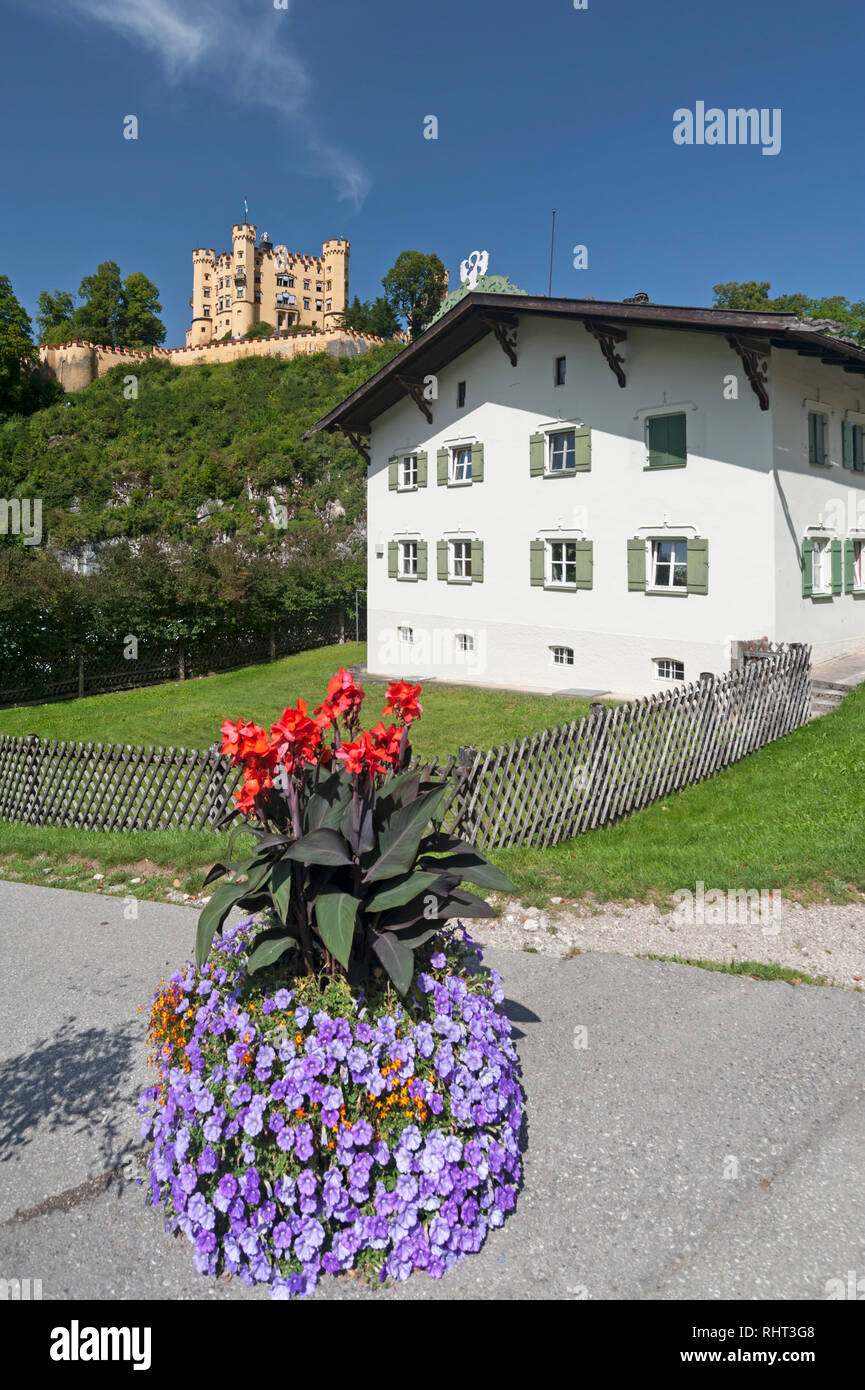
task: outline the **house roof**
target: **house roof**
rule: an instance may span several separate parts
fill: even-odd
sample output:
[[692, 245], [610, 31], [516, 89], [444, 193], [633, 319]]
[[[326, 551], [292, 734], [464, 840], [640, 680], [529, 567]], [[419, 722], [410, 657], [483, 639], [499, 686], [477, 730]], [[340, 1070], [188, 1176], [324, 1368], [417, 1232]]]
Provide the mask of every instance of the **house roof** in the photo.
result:
[[374, 420], [433, 374], [491, 332], [501, 334], [525, 315], [583, 321], [592, 333], [603, 336], [605, 327], [613, 331], [607, 344], [622, 340], [629, 328], [641, 326], [720, 334], [735, 341], [742, 349], [765, 353], [771, 348], [786, 349], [841, 367], [847, 372], [865, 375], [865, 349], [817, 330], [790, 313], [741, 311], [662, 305], [639, 302], [568, 299], [474, 292], [465, 297], [342, 402], [316, 422], [304, 437], [309, 438], [317, 432], [340, 430], [358, 435], [368, 434]]

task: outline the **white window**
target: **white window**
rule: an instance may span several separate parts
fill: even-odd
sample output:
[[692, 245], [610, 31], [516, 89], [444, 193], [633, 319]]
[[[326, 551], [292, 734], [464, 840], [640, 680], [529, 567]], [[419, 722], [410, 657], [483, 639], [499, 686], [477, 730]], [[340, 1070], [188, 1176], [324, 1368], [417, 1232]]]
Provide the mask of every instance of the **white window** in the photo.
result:
[[575, 430], [568, 430], [551, 432], [548, 437], [549, 443], [549, 452], [548, 467], [550, 472], [559, 472], [575, 468]]
[[400, 546], [400, 575], [408, 578], [416, 578], [418, 573], [418, 543], [414, 541], [401, 541]]
[[322, 300], [318, 299], [316, 301], [316, 310], [321, 311], [323, 306], [322, 304]]
[[231, 304], [231, 299], [230, 295], [225, 297], [225, 309], [229, 308]]
[[205, 297], [210, 297], [211, 291], [209, 287], [205, 287], [203, 292]]
[[470, 634], [461, 633], [456, 635], [456, 640], [457, 650], [462, 653], [469, 653], [474, 651], [474, 637]]
[[451, 541], [451, 551], [452, 577], [456, 579], [470, 579], [472, 575], [471, 541]]
[[687, 542], [683, 540], [662, 540], [658, 539], [651, 542], [651, 571], [650, 586], [659, 589], [687, 589]]
[[310, 290], [310, 279], [304, 279], [303, 284], [303, 290]]
[[457, 447], [452, 450], [452, 476], [451, 481], [455, 483], [470, 482], [472, 478], [472, 452], [471, 447]]
[[303, 303], [304, 310], [310, 310], [310, 298], [304, 298]]
[[244, 287], [241, 285], [236, 288], [236, 298], [240, 299], [244, 297], [245, 291]]
[[401, 457], [399, 461], [399, 487], [404, 488], [415, 488], [418, 484], [417, 454], [409, 454]]
[[855, 590], [865, 589], [865, 540], [853, 540], [853, 586]]
[[684, 663], [675, 659], [663, 658], [655, 661], [656, 673], [658, 679], [673, 681], [684, 681]]
[[321, 281], [316, 283], [316, 292], [320, 294], [322, 291], [323, 286]]
[[411, 645], [413, 642], [413, 628], [409, 626], [400, 626], [398, 629], [399, 638], [401, 642]]
[[203, 313], [203, 317], [210, 317], [210, 306], [204, 306]]
[[827, 539], [814, 539], [812, 545], [812, 593], [831, 593], [831, 542]]
[[553, 541], [548, 544], [550, 570], [548, 583], [552, 586], [574, 586], [576, 582], [576, 545], [574, 541]]
[[288, 297], [288, 302], [290, 306], [296, 306], [296, 296], [289, 294]]
[[328, 311], [330, 311], [332, 307], [332, 301], [333, 300], [329, 299], [326, 302], [326, 307]]
[[564, 646], [554, 646], [551, 648], [553, 664], [567, 666], [572, 666], [574, 663], [574, 649]]

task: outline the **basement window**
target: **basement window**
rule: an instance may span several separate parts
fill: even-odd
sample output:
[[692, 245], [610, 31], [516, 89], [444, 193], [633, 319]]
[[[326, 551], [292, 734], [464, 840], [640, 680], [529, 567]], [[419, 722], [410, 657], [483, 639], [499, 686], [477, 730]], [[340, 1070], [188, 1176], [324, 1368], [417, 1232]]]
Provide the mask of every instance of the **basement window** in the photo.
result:
[[658, 679], [662, 680], [682, 682], [685, 678], [684, 662], [668, 658], [661, 658], [655, 660], [655, 674]]
[[553, 664], [557, 665], [570, 666], [574, 666], [574, 649], [566, 646], [553, 646], [551, 649]]

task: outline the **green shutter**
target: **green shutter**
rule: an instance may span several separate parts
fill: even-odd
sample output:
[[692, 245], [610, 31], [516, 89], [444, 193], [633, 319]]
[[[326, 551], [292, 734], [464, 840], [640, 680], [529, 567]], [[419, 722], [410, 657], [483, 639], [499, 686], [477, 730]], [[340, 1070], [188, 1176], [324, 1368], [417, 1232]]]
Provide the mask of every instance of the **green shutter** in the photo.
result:
[[390, 456], [388, 463], [388, 484], [389, 490], [396, 490], [398, 487], [398, 456]]
[[483, 481], [484, 477], [484, 447], [483, 443], [473, 443], [471, 452], [472, 472], [472, 483]]
[[685, 413], [668, 416], [668, 435], [667, 442], [668, 462], [669, 466], [685, 466], [687, 462], [687, 445], [686, 436], [687, 418]]
[[628, 589], [632, 591], [640, 590], [645, 591], [646, 585], [646, 542], [640, 538], [628, 539], [627, 550]]
[[583, 427], [575, 430], [575, 471], [591, 471], [591, 427]]
[[854, 563], [855, 559], [854, 544], [854, 540], [847, 538], [844, 543], [844, 562], [845, 584], [845, 592], [850, 593], [854, 592], [855, 587], [854, 576]]
[[845, 418], [842, 422], [842, 465], [844, 469], [852, 470], [854, 466], [853, 449], [853, 428], [852, 423]]
[[865, 428], [860, 424], [856, 424], [853, 429], [853, 470], [860, 472], [865, 468], [865, 451], [863, 451], [863, 442], [865, 442]]
[[428, 577], [428, 546], [426, 541], [418, 541], [418, 559], [417, 564], [418, 580], [426, 580]]
[[530, 477], [543, 476], [545, 469], [545, 460], [546, 438], [542, 433], [531, 434], [529, 441], [530, 449]]
[[445, 447], [437, 449], [437, 486], [447, 485], [448, 479], [448, 451]]
[[833, 595], [840, 595], [842, 591], [843, 551], [841, 540], [836, 538], [831, 540], [831, 582]]
[[448, 542], [441, 540], [437, 541], [437, 579], [446, 581], [448, 578]]
[[813, 541], [809, 538], [805, 538], [802, 544], [802, 591], [803, 597], [811, 597], [813, 593]]
[[703, 538], [687, 540], [687, 587], [688, 593], [699, 594], [708, 594], [708, 540]]
[[820, 465], [825, 464], [825, 416], [820, 412], [809, 412], [808, 418], [809, 436], [809, 464]]
[[545, 543], [539, 539], [530, 541], [530, 582], [532, 586], [543, 586], [545, 581]]
[[418, 487], [426, 487], [428, 480], [428, 456], [426, 451], [418, 451], [417, 456], [417, 473]]
[[648, 418], [648, 429], [649, 467], [684, 467], [687, 461], [686, 430], [686, 416], [682, 414], [673, 414]]
[[575, 542], [576, 554], [576, 589], [591, 589], [593, 580], [593, 542], [588, 540], [579, 540]]
[[484, 546], [482, 541], [477, 541], [473, 540], [471, 543], [472, 582], [482, 582], [484, 577]]
[[398, 547], [396, 542], [388, 542], [388, 578], [398, 578]]

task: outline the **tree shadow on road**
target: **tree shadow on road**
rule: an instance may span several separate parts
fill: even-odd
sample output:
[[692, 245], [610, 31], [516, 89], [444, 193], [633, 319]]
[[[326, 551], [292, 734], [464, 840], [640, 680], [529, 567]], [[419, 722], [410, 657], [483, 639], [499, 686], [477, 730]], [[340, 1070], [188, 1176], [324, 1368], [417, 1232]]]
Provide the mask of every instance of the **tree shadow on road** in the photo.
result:
[[25, 1052], [0, 1062], [0, 1160], [19, 1158], [38, 1130], [59, 1136], [61, 1142], [74, 1134], [88, 1135], [108, 1169], [119, 1165], [136, 1147], [130, 1130], [129, 1111], [137, 1103], [137, 1088], [132, 1078], [142, 1050], [141, 1024], [126, 1021], [112, 1028], [89, 1027], [83, 1030], [68, 1016], [50, 1036], [36, 1041]]

